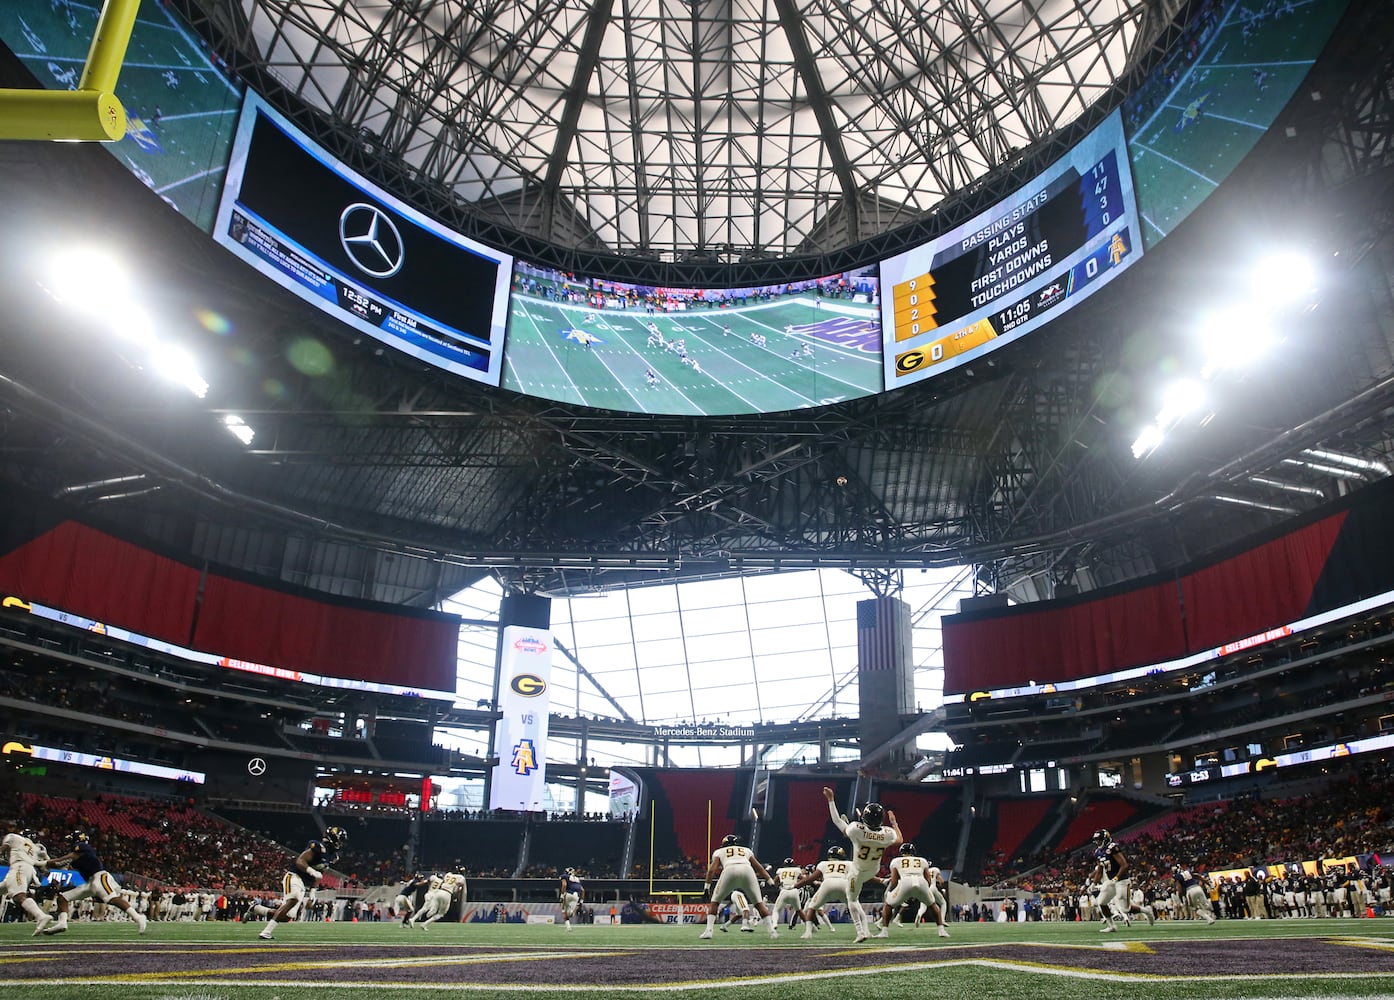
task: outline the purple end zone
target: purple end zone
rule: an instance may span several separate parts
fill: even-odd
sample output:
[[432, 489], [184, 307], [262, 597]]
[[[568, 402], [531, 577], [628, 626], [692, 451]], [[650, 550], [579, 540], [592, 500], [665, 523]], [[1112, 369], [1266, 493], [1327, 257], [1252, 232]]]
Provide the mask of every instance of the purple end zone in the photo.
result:
[[[836, 946], [722, 947], [719, 943], [697, 942], [679, 949], [643, 948], [517, 947], [507, 948], [422, 944], [392, 946], [299, 944], [287, 940], [256, 946], [120, 943], [87, 946], [74, 942], [42, 947], [20, 945], [0, 948], [10, 984], [59, 980], [107, 981], [129, 975], [147, 978], [166, 971], [172, 979], [193, 982], [235, 978], [250, 986], [264, 978], [269, 983], [289, 979], [424, 986], [436, 983], [509, 986], [592, 983], [614, 986], [652, 985], [660, 988], [671, 983], [740, 978], [758, 979], [775, 971], [803, 973], [865, 968], [869, 961], [890, 972], [896, 965], [955, 959], [996, 960], [1110, 973], [1159, 975], [1172, 979], [1221, 971], [1260, 977], [1335, 972], [1354, 977], [1373, 974], [1394, 975], [1394, 952], [1339, 944], [1328, 937], [1253, 940], [1148, 942], [1148, 950], [1132, 951], [1016, 944], [852, 946], [850, 942]], [[285, 962], [299, 966], [288, 974]]]

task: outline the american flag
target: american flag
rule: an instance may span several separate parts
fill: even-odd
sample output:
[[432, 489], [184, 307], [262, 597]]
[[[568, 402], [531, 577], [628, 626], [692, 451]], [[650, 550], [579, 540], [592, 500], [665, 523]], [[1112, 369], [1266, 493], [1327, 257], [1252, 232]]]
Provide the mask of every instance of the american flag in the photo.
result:
[[859, 601], [857, 605], [857, 631], [859, 668], [861, 672], [884, 671], [894, 671], [898, 666], [898, 659], [901, 642], [898, 613], [902, 602], [892, 596]]

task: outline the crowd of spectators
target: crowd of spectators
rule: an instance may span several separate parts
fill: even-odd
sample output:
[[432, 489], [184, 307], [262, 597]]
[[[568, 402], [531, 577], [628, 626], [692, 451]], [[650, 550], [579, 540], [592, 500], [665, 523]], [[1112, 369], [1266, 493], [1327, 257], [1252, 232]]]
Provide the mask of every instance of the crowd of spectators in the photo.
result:
[[27, 793], [11, 796], [6, 811], [12, 820], [8, 828], [27, 827], [38, 832], [54, 854], [65, 853], [69, 835], [77, 829], [88, 833], [109, 870], [119, 875], [143, 877], [160, 885], [222, 890], [236, 888], [265, 889], [289, 862], [291, 854], [279, 845], [201, 812], [185, 801], [166, 801], [109, 795], [73, 798]]
[[[1352, 857], [1386, 850], [1394, 845], [1394, 769], [1387, 760], [1354, 766], [1333, 777], [1321, 793], [1267, 798], [1255, 795], [1178, 810], [1172, 821], [1130, 838], [1125, 831], [1115, 832], [1137, 880], [1165, 879], [1175, 863], [1213, 871], [1321, 859]], [[1025, 874], [1001, 883], [1049, 893], [1077, 891], [1094, 865], [1093, 853], [1088, 848], [1067, 856], [1056, 855]]]

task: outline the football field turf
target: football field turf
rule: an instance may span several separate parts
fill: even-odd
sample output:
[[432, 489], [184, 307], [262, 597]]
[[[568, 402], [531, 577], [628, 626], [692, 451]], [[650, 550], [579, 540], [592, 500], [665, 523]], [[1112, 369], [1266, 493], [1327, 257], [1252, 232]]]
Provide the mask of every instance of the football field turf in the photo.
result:
[[901, 1000], [912, 997], [996, 998], [1048, 997], [1054, 1000], [1324, 997], [1394, 997], [1394, 918], [1224, 921], [1211, 928], [1192, 922], [1162, 922], [1101, 936], [1095, 924], [955, 924], [947, 941], [928, 929], [894, 929], [891, 938], [854, 944], [847, 924], [806, 941], [784, 928], [775, 941], [765, 934], [717, 933], [712, 940], [699, 940], [700, 925], [581, 926], [568, 933], [559, 925], [435, 924], [423, 932], [390, 923], [315, 923], [280, 926], [273, 942], [258, 940], [259, 923], [157, 923], [142, 937], [128, 924], [77, 924], [63, 937], [33, 937], [29, 922], [0, 925], [0, 961], [4, 964], [8, 995], [33, 1000], [77, 997], [101, 1000], [289, 1000], [330, 995], [388, 1000], [424, 992], [505, 1000], [562, 993], [664, 1000], [711, 991], [761, 1000], [847, 1000]]
[[[649, 313], [642, 309], [602, 309], [514, 293], [511, 308], [503, 385], [512, 390], [561, 401], [618, 410], [678, 414], [724, 414], [783, 411], [827, 404], [879, 392], [882, 386], [879, 312], [874, 305], [846, 300], [791, 296], [741, 308], [699, 308], [668, 313]], [[657, 345], [650, 323], [666, 345]], [[676, 348], [680, 341], [689, 363]]]

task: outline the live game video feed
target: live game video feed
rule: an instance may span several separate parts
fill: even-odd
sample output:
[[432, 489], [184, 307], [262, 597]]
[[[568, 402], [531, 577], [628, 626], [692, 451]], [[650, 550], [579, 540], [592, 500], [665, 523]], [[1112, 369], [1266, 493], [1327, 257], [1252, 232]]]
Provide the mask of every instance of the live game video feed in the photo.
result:
[[1117, 110], [1066, 155], [1011, 196], [943, 236], [881, 263], [885, 379], [888, 388], [897, 388], [965, 364], [1023, 336], [1099, 288], [1141, 256], [1142, 249], [1120, 115]]
[[630, 412], [705, 415], [775, 412], [825, 405], [882, 392], [879, 283], [875, 266], [818, 278], [753, 287], [704, 289], [640, 285], [570, 274], [520, 261], [515, 268], [503, 386], [518, 392], [561, 401]]
[[1213, 193], [1264, 136], [1305, 79], [1347, 7], [1347, 0], [1271, 0], [1250, 4], [1208, 0], [1194, 12], [1183, 36], [1124, 103], [1125, 126], [1145, 246], [1153, 247]]
[[512, 258], [445, 228], [342, 165], [257, 96], [249, 93], [238, 127], [214, 235], [219, 243], [279, 284], [356, 329], [419, 360], [495, 387], [499, 385]]
[[[203, 44], [158, 3], [148, 0], [139, 9], [115, 91], [129, 115], [126, 136], [118, 142], [102, 144], [109, 153], [168, 204], [204, 231], [211, 233], [241, 99], [240, 88], [229, 81]], [[66, 0], [3, 0], [0, 4], [0, 37], [46, 89], [75, 89], [81, 77], [102, 4]]]

